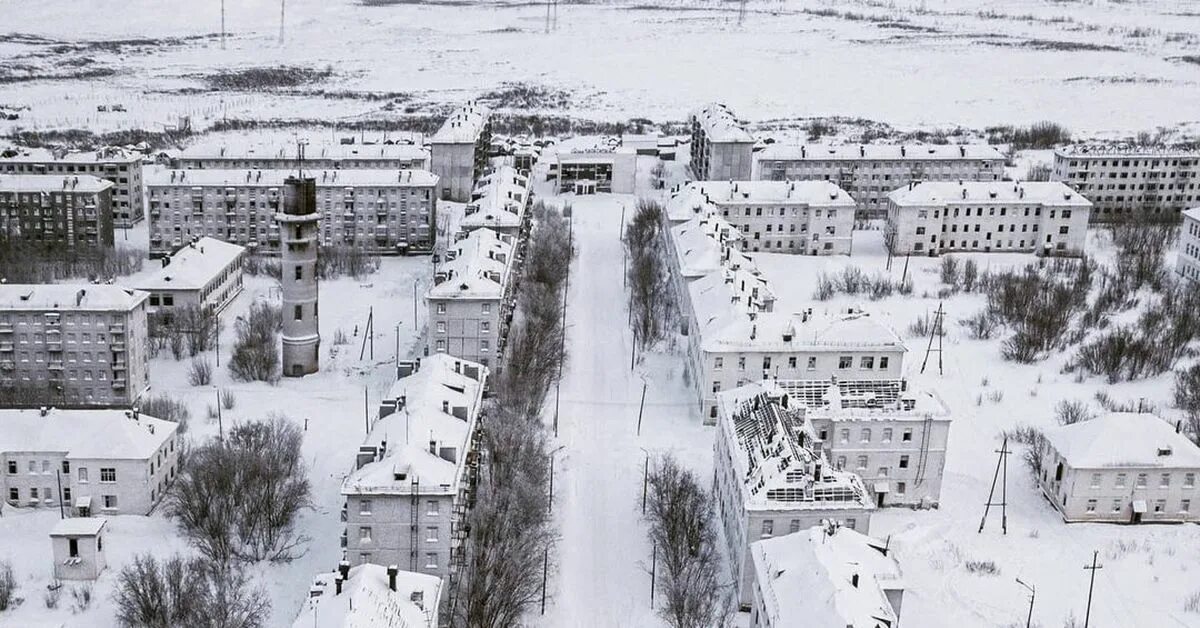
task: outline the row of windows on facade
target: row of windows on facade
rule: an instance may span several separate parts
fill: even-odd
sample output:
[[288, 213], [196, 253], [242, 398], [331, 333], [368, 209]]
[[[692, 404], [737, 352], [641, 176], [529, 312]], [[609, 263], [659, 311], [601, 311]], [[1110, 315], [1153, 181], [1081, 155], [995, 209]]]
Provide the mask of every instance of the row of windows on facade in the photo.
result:
[[880, 160], [862, 158], [842, 160], [826, 161], [800, 159], [762, 160], [763, 168], [798, 168], [817, 169], [868, 168], [872, 169], [889, 168], [906, 170], [917, 169], [946, 169], [967, 171], [981, 169], [991, 169], [994, 161], [999, 164], [1004, 160], [970, 159], [936, 160], [919, 159], [893, 160]]
[[[765, 225], [765, 232], [769, 234], [774, 233], [783, 233], [785, 230], [783, 225], [774, 225], [769, 223]], [[836, 226], [825, 226], [824, 233], [827, 235], [836, 236]], [[742, 233], [752, 233], [752, 225], [748, 223], [741, 226]], [[799, 224], [799, 232], [802, 234], [808, 234], [808, 224]], [[788, 231], [792, 233], [797, 232], [797, 225], [793, 222]], [[757, 240], [761, 238], [761, 234], [757, 231], [753, 231], [753, 239]], [[813, 239], [818, 240], [820, 235], [814, 231]]]
[[46, 327], [52, 327], [59, 323], [84, 327], [89, 326], [103, 326], [111, 324], [121, 324], [125, 322], [124, 316], [117, 314], [109, 315], [105, 313], [64, 313], [53, 315], [57, 313], [39, 313], [37, 314], [20, 314], [4, 316], [0, 315], [0, 325], [6, 324], [27, 325], [37, 325], [40, 321]]
[[[491, 346], [489, 340], [479, 340], [478, 343], [479, 353], [489, 353]], [[435, 350], [438, 352], [446, 352], [447, 348], [447, 342], [443, 339], [438, 339], [435, 344]], [[483, 364], [486, 366], [488, 362], [484, 361]]]
[[[942, 234], [948, 232], [955, 233], [959, 232], [959, 224], [952, 224], [950, 225], [942, 224], [941, 229]], [[926, 234], [926, 227], [922, 226], [917, 226], [915, 230], [916, 235], [922, 235]], [[1069, 233], [1069, 227], [1065, 225], [1059, 227], [1059, 233], [1064, 235]], [[1030, 231], [1028, 222], [1021, 224], [1021, 232], [1024, 233]], [[981, 232], [982, 223], [973, 224], [975, 233]], [[972, 225], [963, 225], [962, 233], [966, 233], [971, 232], [970, 228]], [[1039, 232], [1039, 224], [1033, 223], [1031, 231], [1035, 233]], [[1016, 224], [1009, 224], [1008, 232], [1012, 233], [1016, 231]], [[996, 233], [1005, 233], [1004, 225], [1000, 225]], [[987, 239], [991, 239], [991, 232], [987, 231]]]
[[[1123, 499], [1113, 499], [1111, 502], [1111, 513], [1121, 513], [1124, 509], [1127, 500]], [[1158, 499], [1153, 502], [1153, 513], [1166, 513], [1168, 500], [1164, 499]], [[1182, 514], [1191, 512], [1191, 499], [1179, 499], [1177, 512]], [[1098, 499], [1088, 499], [1086, 503], [1086, 513], [1094, 513], [1098, 512]]]
[[[815, 208], [812, 212], [814, 218], [820, 218], [825, 217], [833, 219], [837, 217], [838, 211], [834, 209], [823, 210]], [[807, 207], [801, 208], [791, 207], [791, 216], [809, 216], [809, 210]], [[787, 215], [785, 207], [779, 207], [777, 214], [772, 211], [775, 208], [767, 207], [765, 216], [772, 216], [777, 215], [782, 217]], [[739, 212], [735, 209], [724, 208], [722, 217], [737, 216]], [[764, 216], [764, 207], [755, 207], [753, 216]], [[745, 207], [742, 215], [748, 217], [752, 216], [752, 207]]]
[[[1089, 488], [1096, 490], [1105, 488], [1105, 474], [1093, 473], [1090, 480]], [[1128, 487], [1129, 473], [1119, 473], [1114, 476], [1112, 488], [1124, 488]], [[1157, 488], [1168, 488], [1172, 485], [1173, 473], [1159, 473], [1158, 478]], [[1138, 473], [1135, 477], [1134, 488], [1146, 488], [1150, 486], [1148, 473]], [[1183, 473], [1183, 488], [1192, 489], [1196, 487], [1196, 473], [1192, 472]]]
[[[946, 217], [951, 217], [950, 212], [953, 208], [953, 217], [960, 217], [960, 209], [962, 217], [970, 217], [974, 208], [974, 216], [983, 216], [984, 207], [954, 207], [945, 209]], [[1032, 211], [1034, 217], [1041, 217], [1043, 208], [1039, 206], [1026, 206], [1024, 207], [1013, 207], [1013, 215], [1016, 216], [1019, 211], [1023, 210], [1023, 217], [1029, 217]], [[1053, 219], [1057, 217], [1066, 220], [1072, 217], [1072, 209], [1062, 209], [1060, 214], [1058, 209], [1050, 209], [1049, 218]], [[1001, 218], [1008, 215], [1008, 206], [994, 207], [986, 207], [989, 216], [997, 216], [997, 209]], [[917, 210], [917, 219], [927, 219], [930, 210], [921, 209]], [[941, 218], [942, 209], [932, 209], [933, 219]]]
[[[47, 474], [56, 473], [58, 469], [52, 469], [49, 460], [41, 460], [39, 466], [39, 460], [27, 460], [27, 473], [32, 474]], [[100, 467], [100, 483], [116, 483], [116, 469], [111, 467]], [[19, 474], [19, 462], [15, 460], [7, 460], [7, 471], [10, 476]], [[89, 481], [88, 467], [77, 467], [78, 481], [85, 483]], [[70, 461], [61, 461], [61, 473], [69, 475], [71, 472]]]
[[[838, 443], [845, 444], [851, 442], [851, 428], [840, 428], [838, 435]], [[861, 428], [859, 432], [859, 437], [858, 442], [864, 443], [868, 443], [872, 442], [872, 436], [873, 432], [871, 428]], [[881, 430], [880, 434], [882, 443], [893, 443], [894, 429], [889, 427]], [[913, 442], [914, 428], [903, 428], [901, 435], [901, 442]], [[818, 440], [822, 441], [826, 441], [830, 438], [827, 429], [821, 429], [818, 433]], [[858, 468], [865, 468], [864, 464]]]
[[[762, 249], [771, 249], [774, 242], [774, 248], [779, 249], [784, 248], [785, 240], [755, 240], [753, 244], [749, 241], [742, 240], [742, 251], [758, 252]], [[792, 249], [796, 248], [796, 240], [786, 240], [787, 248]], [[832, 250], [833, 246], [833, 242], [825, 242], [822, 248], [827, 251]], [[817, 238], [814, 234], [814, 244]]]
[[[1155, 173], [1124, 173], [1111, 172], [1107, 174], [1096, 172], [1075, 172], [1069, 174], [1067, 178], [1080, 180], [1097, 179], [1161, 179], [1169, 177], [1160, 177]], [[1169, 182], [1165, 184], [1158, 184], [1152, 183], [1148, 185], [1159, 185], [1168, 189], [1173, 189], [1177, 185], [1180, 190], [1196, 188], [1195, 182], [1190, 184]], [[1183, 172], [1170, 179], [1179, 179], [1196, 178], [1200, 173], [1191, 173]], [[1103, 183], [1078, 183], [1077, 186], [1081, 189], [1087, 186], [1091, 186], [1096, 189], [1106, 189]], [[1129, 184], [1129, 189], [1145, 189], [1147, 184]], [[1112, 189], [1114, 184], [1109, 183], [1107, 189]], [[1125, 189], [1125, 184], [1121, 184], [1120, 189]]]
[[[769, 519], [765, 519], [761, 521], [760, 538], [769, 538], [775, 535], [775, 520]], [[801, 520], [797, 519], [790, 519], [788, 522], [788, 534], [795, 534], [801, 530]], [[848, 518], [842, 521], [844, 527], [854, 530], [856, 527], [856, 518]]]
[[[947, 249], [976, 249], [980, 248], [980, 241], [972, 240], [969, 246], [967, 240], [958, 241], [954, 240], [943, 240], [939, 245], [940, 248]], [[990, 234], [988, 234], [989, 238], [983, 242], [986, 249], [990, 249], [994, 247], [998, 249], [1002, 248], [1006, 248], [1005, 242], [1001, 240], [990, 241]], [[1017, 250], [1026, 248], [1026, 240], [1015, 241], [1011, 239], [1007, 241], [1007, 248], [1013, 249]], [[924, 250], [924, 243], [916, 242], [913, 246], [913, 251], [920, 251]], [[1066, 242], [1061, 242], [1056, 244], [1056, 249], [1061, 251], [1066, 250]], [[1051, 244], [1051, 236], [1047, 235], [1046, 244]], [[1036, 244], [1036, 240], [1029, 240], [1029, 246]], [[936, 244], [936, 236], [932, 238]]]
[[[30, 503], [38, 502], [39, 500], [52, 504], [54, 492], [48, 486], [41, 491], [35, 487], [28, 488], [28, 498]], [[115, 495], [102, 495], [102, 500], [103, 508], [107, 510], [114, 510], [118, 508], [118, 497]], [[17, 503], [21, 502], [20, 489], [15, 487], [9, 489], [8, 498], [10, 502]], [[70, 487], [64, 487], [62, 490], [62, 502], [69, 505], [72, 501], [72, 491]], [[151, 499], [154, 500], [153, 492]]]
[[129, 164], [82, 164], [60, 163], [8, 163], [0, 162], [0, 168], [8, 172], [26, 172], [35, 174], [49, 172], [62, 172], [79, 173], [102, 172], [108, 171], [115, 167], [120, 172], [129, 172]]
[[[479, 321], [479, 333], [486, 334], [491, 332], [491, 323], [488, 321]], [[447, 333], [447, 326], [445, 321], [436, 321], [436, 333], [443, 334]], [[464, 321], [464, 327], [466, 324]]]
[[[94, 208], [99, 193], [93, 192], [82, 192], [78, 193], [62, 192], [0, 193], [0, 203], [6, 203], [10, 210], [20, 210], [20, 214], [39, 216], [44, 208], [32, 205], [51, 203], [60, 206], [68, 206], [81, 205], [86, 208]], [[11, 211], [10, 215], [17, 215], [15, 211]], [[45, 215], [52, 215], [48, 210]]]
[[[481, 314], [487, 315], [491, 313], [492, 309], [492, 304], [488, 302], [484, 302], [480, 304]], [[438, 302], [436, 306], [436, 314], [445, 314], [447, 311], [447, 305], [443, 302]]]
[[[1125, 159], [1121, 160], [1117, 159], [1112, 159], [1112, 167], [1145, 167], [1174, 166], [1189, 167], [1200, 163], [1189, 160], [1171, 159]], [[1077, 160], [1069, 160], [1069, 167], [1087, 167], [1096, 163], [1097, 159]], [[1109, 167], [1109, 159], [1099, 159], [1099, 167]]]
[[[879, 356], [877, 360], [875, 356], [861, 356], [859, 362], [859, 369], [863, 370], [880, 369], [888, 369], [890, 362], [890, 356]], [[839, 356], [837, 369], [852, 369], [854, 361], [853, 356]], [[818, 362], [817, 356], [807, 356], [806, 370], [816, 370]], [[714, 356], [713, 370], [722, 370], [724, 366], [724, 356]], [[764, 356], [762, 360], [762, 370], [769, 370], [773, 364], [772, 356]], [[746, 368], [746, 360], [745, 356], [738, 356], [737, 361], [737, 370], [743, 372]], [[788, 368], [797, 369], [798, 360], [797, 356], [788, 356], [787, 361]]]

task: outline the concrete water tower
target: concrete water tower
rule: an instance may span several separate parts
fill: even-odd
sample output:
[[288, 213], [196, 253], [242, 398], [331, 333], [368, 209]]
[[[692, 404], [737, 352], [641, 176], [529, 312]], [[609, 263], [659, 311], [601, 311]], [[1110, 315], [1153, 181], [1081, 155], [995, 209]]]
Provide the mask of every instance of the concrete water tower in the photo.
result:
[[316, 274], [316, 265], [318, 253], [318, 214], [316, 210], [315, 178], [305, 178], [303, 174], [303, 146], [300, 146], [300, 166], [299, 177], [289, 177], [285, 180], [282, 211], [275, 214], [280, 233], [282, 312], [282, 370], [284, 376], [297, 377], [317, 372], [320, 340], [318, 321], [318, 284]]

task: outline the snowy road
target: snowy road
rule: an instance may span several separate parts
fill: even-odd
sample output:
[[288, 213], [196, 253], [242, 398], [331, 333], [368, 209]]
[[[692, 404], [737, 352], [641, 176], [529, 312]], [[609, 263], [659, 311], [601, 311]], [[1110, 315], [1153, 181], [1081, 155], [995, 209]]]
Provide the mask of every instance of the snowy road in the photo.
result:
[[[620, 229], [622, 203], [635, 207], [633, 197], [601, 196], [573, 200], [573, 235], [578, 254], [571, 268], [567, 317], [568, 360], [561, 387], [558, 446], [564, 447], [556, 454], [554, 507], [561, 535], [558, 572], [551, 577], [550, 595], [545, 616], [532, 618], [545, 626], [660, 626], [650, 606], [648, 569], [651, 549], [639, 516], [645, 451], [670, 451], [706, 479], [711, 472], [711, 430], [703, 428], [694, 408], [688, 404], [682, 376], [682, 359], [651, 355], [647, 385], [646, 407], [641, 437], [637, 435], [638, 406], [642, 390], [643, 365], [630, 369], [631, 334], [628, 328], [622, 280]], [[546, 419], [552, 423], [553, 406]]]

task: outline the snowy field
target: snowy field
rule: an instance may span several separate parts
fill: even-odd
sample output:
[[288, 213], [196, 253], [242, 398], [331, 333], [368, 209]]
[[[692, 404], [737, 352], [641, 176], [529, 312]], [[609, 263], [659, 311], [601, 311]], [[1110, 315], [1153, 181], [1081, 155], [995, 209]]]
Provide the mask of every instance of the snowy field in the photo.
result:
[[[20, 120], [0, 122], [0, 131], [63, 128], [160, 130], [186, 114], [199, 129], [222, 119], [318, 119], [348, 125], [436, 111], [442, 103], [475, 98], [516, 82], [536, 89], [533, 100], [505, 105], [512, 111], [564, 114], [602, 120], [681, 120], [702, 101], [723, 100], [752, 122], [836, 115], [884, 121], [900, 127], [1015, 124], [1053, 118], [1080, 134], [1115, 136], [1197, 122], [1200, 101], [1200, 11], [1193, 0], [783, 0], [748, 0], [741, 16], [738, 2], [679, 1], [560, 3], [549, 25], [545, 4], [528, 2], [400, 2], [373, 7], [349, 0], [288, 0], [281, 44], [279, 4], [273, 0], [226, 1], [226, 39], [222, 49], [219, 1], [95, 0], [81, 4], [4, 0], [0, 44], [0, 108], [23, 107]], [[286, 65], [331, 74], [268, 93], [209, 88], [205, 79], [215, 73]], [[97, 106], [123, 105], [125, 112], [97, 112]]]

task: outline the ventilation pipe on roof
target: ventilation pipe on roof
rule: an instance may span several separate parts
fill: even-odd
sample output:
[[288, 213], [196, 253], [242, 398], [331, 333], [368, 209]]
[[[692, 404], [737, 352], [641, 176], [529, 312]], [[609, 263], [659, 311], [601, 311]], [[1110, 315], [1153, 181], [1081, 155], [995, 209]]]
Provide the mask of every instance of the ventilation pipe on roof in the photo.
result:
[[397, 588], [397, 578], [399, 570], [397, 565], [392, 564], [387, 567], [388, 585], [391, 591], [395, 592]]
[[338, 572], [343, 580], [348, 579], [350, 570], [350, 564], [348, 560], [343, 560], [339, 562], [338, 568]]
[[906, 157], [906, 147], [902, 145], [900, 147], [900, 152], [902, 157]]
[[852, 576], [851, 581], [852, 587], [853, 585], [856, 589], [859, 585], [859, 574], [855, 572]]
[[39, 409], [39, 413], [41, 417], [46, 417], [49, 411], [49, 409], [45, 406], [41, 406]]
[[860, 157], [866, 158], [865, 157], [865, 147], [864, 145], [860, 145]]
[[438, 451], [437, 450], [437, 444], [436, 440], [431, 439], [429, 442], [429, 446], [428, 450], [430, 454], [437, 455]]
[[962, 197], [963, 200], [967, 199], [967, 190], [964, 186], [961, 191]]
[[961, 145], [959, 146], [960, 152], [960, 156], [965, 157], [966, 153], [965, 146]]
[[340, 574], [335, 577], [334, 581], [335, 585], [335, 595], [341, 595], [343, 588], [343, 578]]

